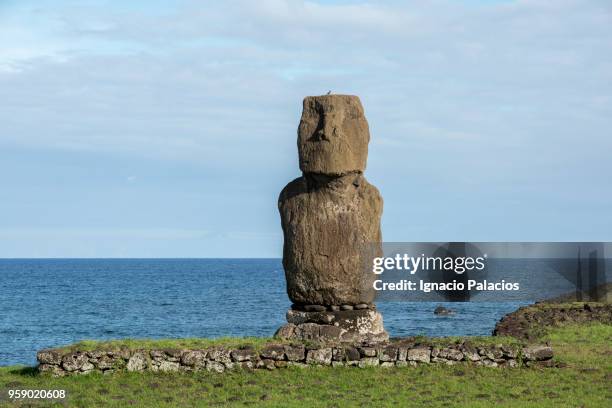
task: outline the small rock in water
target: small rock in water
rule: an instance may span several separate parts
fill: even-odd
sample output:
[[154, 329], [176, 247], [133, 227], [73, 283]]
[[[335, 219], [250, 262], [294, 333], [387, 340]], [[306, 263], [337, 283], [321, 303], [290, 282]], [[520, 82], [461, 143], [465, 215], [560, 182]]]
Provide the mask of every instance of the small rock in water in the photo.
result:
[[321, 312], [326, 311], [326, 307], [321, 305], [306, 305], [305, 307], [304, 305], [304, 310], [308, 312]]
[[434, 314], [439, 315], [449, 315], [454, 314], [454, 311], [445, 307], [441, 306], [435, 307]]
[[345, 311], [349, 310], [353, 310], [353, 306], [351, 305], [341, 305], [340, 308], [341, 310]]

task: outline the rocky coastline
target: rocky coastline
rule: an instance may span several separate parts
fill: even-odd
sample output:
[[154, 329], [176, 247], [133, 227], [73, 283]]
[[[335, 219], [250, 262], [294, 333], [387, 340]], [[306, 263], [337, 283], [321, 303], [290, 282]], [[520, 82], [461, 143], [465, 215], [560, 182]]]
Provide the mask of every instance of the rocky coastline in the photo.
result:
[[558, 303], [542, 302], [520, 308], [514, 312], [507, 314], [497, 323], [493, 332], [493, 336], [509, 336], [527, 341], [531, 341], [541, 336], [548, 327], [557, 327], [570, 324], [583, 324], [595, 322], [606, 324], [612, 324], [612, 303], [586, 302]]

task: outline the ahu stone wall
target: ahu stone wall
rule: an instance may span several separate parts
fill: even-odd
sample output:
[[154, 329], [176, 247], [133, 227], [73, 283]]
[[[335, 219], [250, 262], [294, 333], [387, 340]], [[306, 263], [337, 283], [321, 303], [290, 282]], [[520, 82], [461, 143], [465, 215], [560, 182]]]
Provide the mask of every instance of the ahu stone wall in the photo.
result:
[[304, 344], [270, 344], [258, 348], [247, 346], [232, 349], [219, 346], [202, 349], [145, 349], [85, 350], [48, 349], [37, 352], [40, 372], [60, 376], [100, 372], [106, 374], [118, 371], [134, 371], [187, 372], [204, 370], [221, 373], [229, 370], [242, 369], [278, 369], [292, 366], [305, 368], [310, 366], [357, 367], [413, 367], [425, 364], [444, 365], [467, 364], [481, 366], [506, 368], [539, 366], [550, 367], [554, 365], [552, 348], [545, 345], [531, 345], [477, 344], [467, 341], [445, 344], [417, 341], [410, 337], [375, 345], [356, 345], [320, 346]]

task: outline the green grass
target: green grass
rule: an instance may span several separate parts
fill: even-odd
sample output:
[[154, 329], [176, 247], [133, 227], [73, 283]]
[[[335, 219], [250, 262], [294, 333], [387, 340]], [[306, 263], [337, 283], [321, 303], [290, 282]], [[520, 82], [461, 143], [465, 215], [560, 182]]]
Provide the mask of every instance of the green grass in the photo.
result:
[[247, 345], [257, 349], [271, 343], [282, 343], [283, 341], [276, 339], [260, 337], [244, 337], [240, 338], [226, 337], [218, 338], [193, 338], [171, 339], [127, 339], [104, 341], [85, 340], [59, 348], [66, 351], [73, 350], [89, 351], [96, 350], [116, 350], [126, 348], [131, 350], [142, 349], [201, 349], [216, 346], [223, 346], [229, 348], [239, 348]]
[[[269, 337], [219, 337], [217, 338], [194, 338], [172, 339], [125, 339], [104, 341], [92, 340], [84, 340], [55, 349], [66, 352], [73, 351], [116, 350], [124, 349], [135, 350], [168, 349], [203, 349], [215, 346], [222, 346], [228, 348], [241, 348], [249, 346], [259, 351], [268, 344], [291, 343], [286, 341]], [[466, 340], [476, 345], [493, 345], [497, 344], [514, 345], [520, 345], [524, 342], [513, 337], [501, 336], [494, 337], [489, 336], [457, 337], [453, 336], [445, 337], [434, 337], [416, 336], [414, 342], [443, 347], [454, 344], [460, 343]], [[303, 343], [307, 345], [312, 342], [304, 341]]]
[[[203, 349], [215, 346], [222, 346], [228, 348], [239, 348], [249, 346], [258, 350], [269, 344], [290, 343], [279, 339], [266, 337], [244, 337], [240, 338], [228, 337], [218, 338], [192, 338], [170, 339], [124, 339], [105, 341], [85, 340], [61, 347], [55, 348], [66, 352], [71, 351], [116, 350], [125, 349], [134, 350], [141, 349], [145, 350], [158, 349]], [[517, 345], [525, 343], [515, 338], [504, 336], [493, 337], [489, 336], [457, 337], [453, 336], [433, 338], [422, 336], [416, 336], [413, 341], [420, 343], [424, 343], [442, 347], [462, 342], [466, 340], [478, 345], [492, 345], [496, 344]], [[303, 341], [306, 345], [311, 342]]]
[[[612, 371], [612, 326], [599, 323], [593, 323], [586, 326], [577, 326], [575, 325], [563, 327], [552, 330], [542, 337], [542, 341], [548, 341], [554, 346], [554, 350], [557, 355], [556, 359], [571, 366], [586, 368], [598, 366], [610, 372]], [[612, 387], [612, 375], [609, 378]]]
[[[269, 407], [359, 407], [400, 406], [481, 407], [611, 407], [612, 395], [612, 325], [593, 324], [586, 326], [572, 326], [551, 329], [543, 339], [552, 343], [557, 359], [565, 368], [541, 369], [502, 369], [468, 366], [427, 366], [385, 369], [331, 368], [290, 368], [271, 371], [235, 372], [220, 374], [201, 372], [188, 374], [174, 373], [118, 373], [106, 376], [95, 375], [58, 378], [36, 375], [32, 368], [0, 368], [0, 406], [18, 406], [121, 407], [127, 406], [146, 407], [264, 406]], [[28, 402], [22, 405], [6, 402], [6, 389], [66, 389], [69, 396], [65, 402]]]

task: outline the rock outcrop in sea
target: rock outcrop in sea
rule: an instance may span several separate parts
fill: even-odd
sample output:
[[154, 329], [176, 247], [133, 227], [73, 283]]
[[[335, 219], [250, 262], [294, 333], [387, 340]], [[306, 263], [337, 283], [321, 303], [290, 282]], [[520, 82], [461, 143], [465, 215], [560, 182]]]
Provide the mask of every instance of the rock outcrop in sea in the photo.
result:
[[287, 315], [288, 325], [282, 327], [276, 335], [284, 338], [353, 341], [382, 341], [388, 338], [382, 323], [382, 317], [373, 304], [375, 293], [373, 287], [374, 275], [364, 268], [365, 256], [378, 256], [382, 255], [380, 222], [383, 202], [378, 190], [365, 179], [365, 173], [370, 135], [362, 104], [357, 96], [341, 95], [307, 96], [303, 102], [303, 111], [298, 130], [299, 165], [303, 175], [289, 183], [281, 192], [278, 203], [284, 237], [283, 263], [287, 284], [288, 295], [294, 305]]

